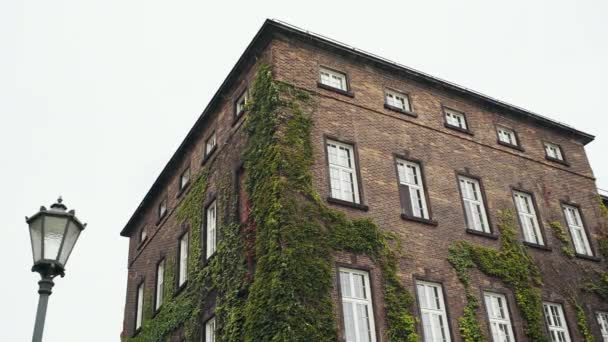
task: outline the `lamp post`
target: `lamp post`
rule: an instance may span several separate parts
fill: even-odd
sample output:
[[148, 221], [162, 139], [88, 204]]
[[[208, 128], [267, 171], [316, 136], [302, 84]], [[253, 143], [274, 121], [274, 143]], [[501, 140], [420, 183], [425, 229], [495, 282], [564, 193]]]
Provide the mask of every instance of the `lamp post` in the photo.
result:
[[38, 272], [42, 278], [39, 282], [39, 300], [32, 342], [41, 342], [47, 309], [48, 299], [54, 286], [53, 279], [59, 275], [63, 278], [66, 263], [75, 244], [81, 232], [87, 224], [83, 224], [76, 218], [74, 210], [68, 211], [61, 198], [47, 210], [43, 205], [39, 211], [30, 218], [26, 217], [26, 221], [29, 226], [34, 265], [31, 272]]

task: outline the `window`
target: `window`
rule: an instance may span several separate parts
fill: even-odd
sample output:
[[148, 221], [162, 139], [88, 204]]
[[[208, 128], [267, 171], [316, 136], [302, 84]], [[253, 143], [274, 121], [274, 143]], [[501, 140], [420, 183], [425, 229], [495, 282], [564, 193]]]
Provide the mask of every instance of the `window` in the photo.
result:
[[515, 131], [506, 127], [498, 126], [497, 129], [498, 138], [499, 142], [501, 142], [508, 145], [514, 146], [518, 146], [518, 143]]
[[411, 112], [411, 108], [409, 99], [408, 95], [400, 93], [390, 90], [386, 90], [385, 95], [385, 103], [389, 106], [407, 112]]
[[560, 304], [552, 303], [548, 303], [543, 303], [545, 317], [547, 324], [550, 337], [552, 342], [571, 342], [570, 338], [562, 307]]
[[441, 284], [418, 281], [416, 285], [422, 320], [424, 337], [424, 342], [450, 342], [451, 340], [443, 294]]
[[216, 146], [216, 134], [214, 131], [211, 136], [205, 141], [205, 156], [207, 156], [211, 154]]
[[507, 302], [505, 296], [500, 294], [485, 292], [484, 295], [485, 304], [488, 315], [490, 328], [491, 328], [492, 338], [494, 342], [508, 342], [515, 341], [515, 339], [509, 314]]
[[215, 317], [211, 317], [205, 324], [205, 342], [215, 342], [215, 329], [216, 331], [215, 322]]
[[516, 207], [523, 233], [524, 241], [539, 245], [544, 245], [543, 239], [533, 200], [531, 195], [520, 191], [513, 191], [514, 199]]
[[343, 268], [340, 268], [340, 283], [345, 330], [346, 342], [376, 342], [374, 319], [370, 289], [369, 276], [367, 272]]
[[591, 256], [593, 255], [580, 214], [579, 208], [569, 205], [563, 205], [563, 209], [566, 219], [572, 238], [576, 253], [583, 255], [587, 255]]
[[360, 203], [358, 188], [358, 183], [353, 148], [351, 145], [344, 144], [333, 141], [327, 141], [327, 149], [329, 165], [331, 189], [331, 197], [349, 202]]
[[445, 115], [446, 119], [446, 124], [449, 126], [459, 128], [464, 130], [468, 130], [465, 115], [464, 113], [447, 108], [444, 108]]
[[239, 117], [244, 112], [248, 99], [248, 90], [245, 90], [238, 98], [236, 102], [235, 108], [236, 116]]
[[183, 171], [180, 177], [179, 189], [180, 191], [184, 189], [188, 184], [190, 179], [190, 168], [188, 167], [187, 169]]
[[207, 246], [206, 251], [206, 257], [208, 258], [215, 253], [216, 249], [216, 239], [217, 217], [217, 210], [216, 201], [214, 201], [206, 208], [206, 242]]
[[564, 161], [562, 152], [560, 146], [552, 143], [546, 142], [544, 144], [546, 155], [549, 159], [559, 160], [560, 161]]
[[145, 226], [142, 226], [141, 230], [140, 231], [139, 239], [139, 243], [142, 243], [145, 239], [146, 241], [147, 235], [147, 230]]
[[165, 215], [167, 211], [167, 199], [165, 198], [159, 203], [158, 212], [159, 220], [163, 218]]
[[321, 84], [334, 88], [344, 91], [348, 90], [346, 78], [346, 74], [324, 68], [320, 68], [320, 80]]
[[158, 310], [161, 306], [163, 302], [164, 292], [164, 273], [165, 261], [163, 260], [158, 263], [156, 273], [156, 282], [155, 305], [155, 310]]
[[490, 230], [483, 198], [480, 187], [479, 181], [475, 179], [462, 176], [458, 176], [459, 179], [461, 194], [464, 206], [467, 228], [472, 230], [490, 233]]
[[188, 259], [189, 239], [189, 235], [186, 231], [179, 240], [179, 257], [178, 262], [179, 260], [178, 271], [178, 287], [182, 286], [186, 283], [188, 276]]
[[608, 342], [608, 313], [606, 312], [597, 312], [596, 317], [601, 330], [601, 334], [603, 342]]
[[144, 287], [144, 283], [143, 281], [138, 285], [137, 289], [136, 300], [136, 314], [135, 329], [137, 330], [141, 328], [143, 319], [143, 305]]
[[399, 188], [402, 205], [402, 210], [405, 215], [420, 218], [429, 219], [429, 215], [423, 184], [420, 165], [418, 163], [397, 159], [397, 166], [399, 181]]

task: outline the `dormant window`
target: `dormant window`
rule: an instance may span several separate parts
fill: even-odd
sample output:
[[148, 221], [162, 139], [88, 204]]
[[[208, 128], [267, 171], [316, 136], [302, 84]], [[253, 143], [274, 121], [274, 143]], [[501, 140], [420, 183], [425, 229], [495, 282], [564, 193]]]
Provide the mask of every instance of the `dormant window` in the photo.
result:
[[491, 328], [492, 338], [494, 342], [508, 342], [515, 341], [507, 303], [505, 296], [500, 294], [485, 292], [484, 295], [485, 304], [488, 315], [490, 328]]
[[424, 342], [450, 342], [451, 340], [445, 304], [441, 285], [436, 283], [417, 281], [416, 285], [422, 320], [424, 337]]
[[402, 210], [405, 215], [410, 216], [427, 219], [429, 219], [429, 215], [423, 183], [420, 165], [418, 163], [397, 159], [397, 164], [399, 183], [400, 184], [399, 188], [402, 205]]
[[552, 303], [548, 303], [543, 303], [545, 317], [551, 341], [554, 342], [571, 342], [570, 337], [568, 329], [562, 307], [560, 304]]
[[340, 268], [340, 283], [345, 330], [346, 342], [376, 342], [374, 319], [369, 279], [369, 274], [366, 272], [352, 269]]
[[207, 246], [206, 251], [206, 257], [208, 258], [214, 254], [216, 250], [216, 240], [217, 218], [217, 210], [216, 201], [214, 201], [206, 208], [206, 242]]
[[455, 127], [466, 130], [468, 129], [464, 113], [454, 110], [448, 108], [444, 108], [445, 115], [446, 119], [446, 123], [450, 126]]
[[475, 179], [462, 176], [459, 176], [459, 184], [460, 188], [465, 211], [465, 215], [467, 226], [470, 229], [487, 233], [490, 233], [490, 230], [488, 221], [483, 197], [481, 191], [479, 181]]
[[163, 218], [165, 215], [167, 211], [167, 200], [165, 197], [159, 204], [158, 211], [158, 215], [159, 219]]
[[183, 190], [188, 184], [190, 179], [190, 168], [187, 168], [187, 169], [183, 171], [180, 177], [179, 190]]
[[320, 68], [320, 80], [321, 84], [334, 88], [344, 91], [347, 91], [348, 89], [346, 78], [346, 74], [324, 68]]
[[239, 97], [236, 102], [235, 110], [237, 118], [238, 117], [244, 112], [248, 99], [248, 90], [245, 90]]
[[206, 140], [205, 145], [205, 156], [207, 156], [211, 154], [216, 146], [216, 134], [214, 131], [213, 134]]
[[178, 287], [180, 287], [186, 283], [188, 276], [188, 264], [189, 242], [189, 234], [187, 231], [179, 240], [179, 250], [178, 281]]
[[155, 310], [158, 310], [161, 306], [163, 302], [164, 292], [164, 272], [165, 262], [163, 259], [162, 261], [158, 263], [156, 273], [156, 282], [155, 305]]
[[205, 324], [205, 342], [215, 342], [215, 332], [216, 328], [215, 323], [215, 317], [211, 317]]
[[524, 238], [525, 241], [539, 245], [544, 245], [543, 239], [533, 200], [531, 195], [520, 191], [513, 191], [514, 199], [519, 217], [519, 220], [521, 225]]
[[500, 142], [510, 145], [514, 146], [518, 146], [518, 142], [516, 136], [515, 131], [506, 127], [498, 126], [497, 129], [498, 138]]
[[327, 149], [329, 165], [331, 189], [331, 197], [342, 200], [355, 203], [360, 203], [358, 185], [353, 146], [333, 141], [327, 141]]
[[410, 101], [409, 100], [409, 96], [405, 94], [396, 92], [391, 90], [386, 90], [385, 95], [385, 102], [388, 106], [409, 112], [411, 111]]
[[563, 209], [566, 219], [572, 238], [576, 253], [584, 255], [592, 256], [593, 255], [585, 229], [580, 214], [579, 208], [569, 205], [563, 205]]
[[563, 161], [563, 155], [560, 146], [552, 143], [546, 142], [544, 144], [546, 155], [549, 158], [561, 161]]
[[144, 282], [142, 281], [139, 285], [137, 289], [136, 300], [136, 314], [135, 329], [137, 330], [141, 328], [143, 319], [143, 306], [144, 286]]
[[597, 320], [601, 330], [601, 333], [603, 342], [608, 342], [608, 313], [606, 312], [597, 312], [596, 315]]

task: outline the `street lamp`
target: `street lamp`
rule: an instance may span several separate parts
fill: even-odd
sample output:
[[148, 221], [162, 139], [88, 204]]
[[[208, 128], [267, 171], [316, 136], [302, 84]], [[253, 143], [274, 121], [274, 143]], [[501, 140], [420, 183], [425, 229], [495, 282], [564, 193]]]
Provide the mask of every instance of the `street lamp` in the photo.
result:
[[40, 294], [32, 342], [41, 342], [49, 296], [52, 292], [53, 280], [58, 274], [63, 278], [66, 263], [75, 244], [81, 232], [87, 224], [83, 224], [76, 218], [74, 210], [68, 211], [61, 198], [47, 210], [43, 205], [39, 211], [30, 218], [26, 217], [26, 221], [29, 227], [34, 264], [31, 271], [40, 273], [39, 289], [38, 293]]

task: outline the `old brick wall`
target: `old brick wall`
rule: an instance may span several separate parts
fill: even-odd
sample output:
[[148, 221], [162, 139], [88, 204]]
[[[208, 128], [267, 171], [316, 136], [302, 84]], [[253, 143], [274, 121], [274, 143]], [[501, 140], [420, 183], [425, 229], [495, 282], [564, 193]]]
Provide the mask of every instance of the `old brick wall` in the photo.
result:
[[[559, 292], [557, 284], [579, 282], [581, 268], [599, 268], [603, 263], [580, 259], [568, 261], [560, 250], [560, 243], [553, 235], [547, 222], [557, 220], [567, 229], [561, 208], [560, 199], [580, 204], [594, 251], [597, 255], [596, 233], [599, 222], [595, 182], [582, 144], [571, 137], [513, 114], [492, 109], [488, 106], [388, 71], [382, 70], [288, 37], [281, 37], [273, 46], [273, 57], [277, 79], [308, 90], [315, 95], [318, 105], [314, 118], [315, 125], [312, 135], [315, 155], [314, 182], [323, 199], [329, 196], [328, 173], [325, 156], [324, 138], [328, 136], [355, 144], [360, 169], [362, 189], [362, 203], [370, 208], [366, 211], [329, 204], [353, 217], [371, 217], [384, 229], [396, 233], [401, 238], [407, 257], [401, 260], [400, 277], [414, 295], [414, 278], [443, 283], [452, 335], [455, 341], [460, 341], [457, 320], [462, 314], [465, 303], [463, 288], [447, 259], [448, 248], [455, 240], [462, 239], [488, 246], [498, 246], [498, 240], [465, 233], [465, 220], [455, 173], [469, 173], [480, 178], [485, 191], [489, 218], [493, 233], [497, 235], [497, 212], [503, 209], [515, 210], [511, 187], [523, 189], [534, 194], [546, 244], [551, 250], [529, 247], [529, 251], [540, 266], [546, 285], [543, 289], [543, 300], [565, 301], [564, 294]], [[406, 155], [422, 162], [432, 217], [439, 225], [434, 226], [402, 219], [394, 154]], [[505, 294], [508, 299], [517, 340], [526, 340], [513, 294], [500, 282], [474, 271], [474, 291], [481, 297], [483, 289]], [[381, 336], [386, 328], [378, 272], [364, 257], [338, 255], [337, 262], [370, 269], [374, 290], [374, 309]], [[347, 74], [354, 98], [317, 87], [319, 66], [329, 67]], [[410, 117], [384, 108], [384, 88], [392, 88], [409, 94], [416, 117]], [[473, 136], [444, 127], [443, 105], [465, 112]], [[496, 124], [501, 124], [516, 130], [524, 152], [497, 144]], [[570, 167], [546, 160], [542, 140], [560, 143]], [[594, 310], [608, 310], [608, 303], [602, 303], [590, 297], [585, 304], [593, 331], [597, 334], [600, 330], [595, 321]], [[565, 310], [572, 339], [579, 340], [574, 309], [566, 303]]]

